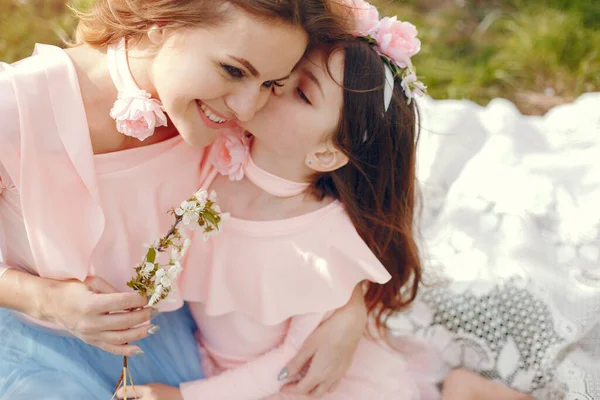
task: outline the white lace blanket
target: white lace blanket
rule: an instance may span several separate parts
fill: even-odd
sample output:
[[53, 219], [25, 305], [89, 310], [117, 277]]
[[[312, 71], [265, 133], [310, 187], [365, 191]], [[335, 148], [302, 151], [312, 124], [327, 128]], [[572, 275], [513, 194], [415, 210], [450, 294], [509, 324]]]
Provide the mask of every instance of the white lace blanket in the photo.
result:
[[424, 206], [421, 224], [424, 259], [431, 285], [423, 288], [412, 309], [389, 322], [399, 332], [411, 331], [432, 340], [441, 351], [447, 367], [466, 366], [542, 399], [600, 399], [600, 93], [588, 93], [571, 104], [557, 107], [543, 117], [522, 116], [509, 101], [497, 99], [484, 108], [468, 101], [423, 99], [420, 103], [422, 118], [422, 133], [419, 151], [419, 177], [422, 184]]

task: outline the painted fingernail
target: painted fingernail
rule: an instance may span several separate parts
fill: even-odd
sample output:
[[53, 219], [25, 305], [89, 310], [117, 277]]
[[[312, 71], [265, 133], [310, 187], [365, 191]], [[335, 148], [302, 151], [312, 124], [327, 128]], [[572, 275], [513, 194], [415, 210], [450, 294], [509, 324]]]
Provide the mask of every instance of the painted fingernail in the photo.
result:
[[144, 353], [141, 349], [138, 349], [134, 350], [132, 354], [135, 356], [139, 356], [144, 355]]
[[158, 315], [159, 314], [159, 310], [154, 308], [153, 308], [151, 312], [151, 319], [152, 319]]
[[285, 379], [288, 378], [289, 374], [289, 372], [287, 368], [285, 368], [279, 373], [278, 377], [278, 381], [279, 379], [280, 381]]
[[148, 332], [149, 335], [153, 335], [154, 334], [160, 330], [160, 326], [156, 325], [154, 325], [150, 327], [147, 332]]

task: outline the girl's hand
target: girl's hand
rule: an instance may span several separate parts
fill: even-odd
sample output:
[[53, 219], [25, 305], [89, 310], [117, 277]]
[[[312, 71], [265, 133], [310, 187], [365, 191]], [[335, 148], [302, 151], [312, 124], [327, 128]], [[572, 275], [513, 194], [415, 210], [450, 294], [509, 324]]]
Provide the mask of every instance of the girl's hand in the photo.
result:
[[296, 382], [285, 385], [281, 391], [285, 393], [310, 395], [319, 397], [330, 391], [335, 390], [340, 380], [346, 373], [352, 361], [359, 342], [363, 336], [367, 322], [367, 314], [361, 285], [359, 283], [355, 289], [352, 297], [348, 303], [337, 311], [309, 336], [298, 353], [280, 374], [280, 379], [297, 379]]
[[88, 277], [83, 283], [79, 281], [55, 281], [45, 294], [45, 298], [41, 307], [41, 313], [42, 318], [57, 324], [74, 336], [89, 344], [100, 348], [110, 353], [127, 356], [133, 356], [143, 354], [139, 347], [130, 343], [145, 338], [159, 329], [150, 325], [137, 326], [151, 319], [155, 314], [152, 308], [146, 307], [148, 300], [137, 293], [120, 293], [112, 286], [102, 279], [97, 277]]
[[128, 387], [126, 393], [121, 387], [117, 392], [117, 399], [124, 399], [126, 394], [128, 399], [147, 400], [184, 400], [179, 389], [179, 388], [156, 383], [142, 386], [135, 386], [135, 391], [132, 387]]

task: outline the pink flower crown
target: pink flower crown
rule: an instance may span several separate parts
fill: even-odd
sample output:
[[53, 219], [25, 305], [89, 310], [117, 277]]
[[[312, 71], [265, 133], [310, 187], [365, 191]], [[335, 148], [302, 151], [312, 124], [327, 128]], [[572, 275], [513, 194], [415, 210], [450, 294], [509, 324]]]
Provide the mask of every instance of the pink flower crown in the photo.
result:
[[[421, 41], [416, 37], [418, 32], [414, 24], [397, 20], [396, 16], [379, 19], [379, 13], [376, 7], [363, 0], [348, 0], [355, 20], [355, 29], [354, 36], [369, 43], [372, 47], [381, 57], [384, 64], [391, 73], [392, 82], [384, 88], [390, 92], [384, 94], [386, 110], [391, 100], [391, 90], [393, 86], [393, 80], [398, 76], [401, 80], [401, 85], [408, 100], [409, 104], [413, 98], [424, 95], [427, 88], [422, 82], [417, 79], [416, 70], [411, 61], [411, 57], [419, 52], [421, 48]], [[386, 76], [390, 75], [386, 70]]]

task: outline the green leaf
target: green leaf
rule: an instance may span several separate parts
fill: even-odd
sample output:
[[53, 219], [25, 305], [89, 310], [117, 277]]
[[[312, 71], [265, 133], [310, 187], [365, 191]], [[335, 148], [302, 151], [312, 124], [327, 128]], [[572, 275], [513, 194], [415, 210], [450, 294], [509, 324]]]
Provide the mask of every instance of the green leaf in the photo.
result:
[[149, 248], [147, 253], [146, 256], [146, 261], [151, 263], [155, 263], [156, 257], [156, 250], [152, 247], [150, 248]]
[[207, 212], [203, 214], [203, 215], [209, 223], [210, 222], [213, 226], [217, 227], [218, 225], [218, 221], [212, 213], [208, 212]]

